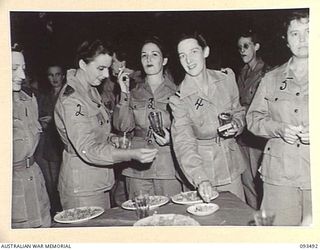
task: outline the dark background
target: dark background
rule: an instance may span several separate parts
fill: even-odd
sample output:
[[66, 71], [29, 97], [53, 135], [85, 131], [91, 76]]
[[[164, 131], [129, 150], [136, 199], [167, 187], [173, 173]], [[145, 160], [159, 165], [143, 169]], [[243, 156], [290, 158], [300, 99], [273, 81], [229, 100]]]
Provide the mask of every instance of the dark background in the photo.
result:
[[237, 48], [237, 41], [240, 31], [250, 29], [257, 31], [262, 39], [261, 56], [271, 66], [279, 65], [286, 61], [290, 55], [285, 42], [281, 37], [283, 33], [282, 24], [284, 19], [292, 9], [279, 9], [275, 10], [190, 11], [134, 12], [11, 12], [11, 41], [22, 43], [29, 74], [41, 76], [45, 71], [48, 62], [57, 61], [63, 64], [67, 69], [75, 67], [74, 61], [76, 48], [83, 41], [87, 39], [101, 38], [122, 47], [127, 53], [130, 59], [128, 63], [130, 67], [136, 69], [140, 67], [140, 43], [149, 35], [157, 35], [163, 40], [169, 52], [169, 68], [173, 74], [177, 84], [181, 81], [183, 74], [176, 52], [178, 35], [186, 31], [196, 30], [204, 35], [211, 49], [210, 55], [207, 61], [207, 67], [217, 69], [224, 67], [231, 67], [237, 74], [242, 64]]

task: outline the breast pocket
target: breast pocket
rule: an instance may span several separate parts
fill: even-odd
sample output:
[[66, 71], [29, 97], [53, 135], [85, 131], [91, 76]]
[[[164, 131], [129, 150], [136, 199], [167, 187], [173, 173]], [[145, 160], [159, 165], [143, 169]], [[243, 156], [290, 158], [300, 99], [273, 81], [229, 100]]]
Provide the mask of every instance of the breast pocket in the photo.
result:
[[144, 101], [140, 101], [134, 100], [132, 104], [132, 108], [134, 115], [135, 124], [141, 127], [141, 128], [145, 128], [148, 124], [147, 125], [146, 111], [147, 113], [148, 104]]
[[106, 134], [109, 134], [111, 129], [110, 125], [110, 121], [108, 116], [103, 113], [103, 111], [98, 111], [100, 112], [96, 112], [90, 116], [89, 117], [90, 125], [96, 137], [97, 142], [104, 142], [106, 139]]
[[277, 92], [273, 94], [273, 95], [265, 97], [268, 103], [268, 107], [272, 116], [274, 120], [281, 121], [287, 123], [291, 123], [291, 118], [295, 108], [294, 109], [294, 104], [295, 102], [293, 97], [290, 93], [282, 92]]

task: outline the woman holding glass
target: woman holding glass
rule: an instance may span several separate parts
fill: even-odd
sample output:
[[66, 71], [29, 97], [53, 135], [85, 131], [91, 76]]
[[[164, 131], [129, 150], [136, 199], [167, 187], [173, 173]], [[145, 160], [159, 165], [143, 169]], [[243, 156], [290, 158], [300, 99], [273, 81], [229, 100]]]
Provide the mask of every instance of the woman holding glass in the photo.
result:
[[247, 114], [248, 129], [258, 136], [262, 136], [268, 139], [264, 152], [260, 171], [263, 182], [263, 196], [261, 208], [275, 212], [275, 225], [300, 225], [304, 219], [312, 216], [311, 197], [310, 154], [308, 107], [308, 50], [309, 28], [309, 15], [307, 9], [291, 13], [284, 24], [286, 41], [292, 55], [288, 62], [281, 66], [267, 73], [261, 82]]
[[157, 149], [149, 149], [145, 148], [124, 150], [116, 148], [110, 140], [112, 138], [110, 121], [111, 117], [109, 111], [103, 104], [96, 87], [100, 85], [103, 80], [109, 76], [108, 70], [112, 62], [112, 51], [99, 40], [89, 42], [85, 42], [78, 48], [77, 61], [80, 68], [68, 70], [67, 75], [67, 80], [59, 95], [55, 109], [55, 120], [57, 129], [64, 144], [63, 159], [60, 172], [58, 188], [60, 193], [62, 207], [65, 209], [84, 206], [99, 206], [105, 208], [110, 208], [110, 190], [114, 183], [113, 164], [124, 161], [136, 160], [145, 163], [151, 162], [157, 153]]
[[[220, 191], [229, 191], [235, 194], [244, 201], [244, 193], [241, 181], [241, 174], [246, 168], [244, 158], [236, 141], [235, 136], [239, 135], [245, 125], [245, 112], [239, 102], [239, 95], [234, 73], [229, 69], [224, 72], [212, 70], [206, 68], [206, 59], [209, 55], [210, 50], [204, 38], [200, 34], [194, 33], [182, 36], [177, 46], [180, 62], [186, 73], [185, 77], [180, 86], [180, 90], [170, 100], [174, 118], [171, 130], [174, 149], [181, 168], [189, 182], [196, 188], [204, 201], [208, 202], [213, 193], [214, 188]], [[219, 123], [218, 117], [221, 113], [226, 118], [230, 118], [226, 126], [221, 127]]]
[[[152, 163], [148, 164], [143, 164], [135, 163], [123, 170], [123, 175], [125, 175], [128, 194], [130, 199], [140, 192], [147, 193], [151, 195], [173, 195], [181, 192], [181, 184], [176, 178], [176, 171], [171, 149], [170, 144], [170, 134], [169, 130], [171, 123], [168, 107], [169, 97], [173, 95], [176, 91], [176, 86], [164, 73], [164, 66], [169, 62], [159, 38], [153, 37], [143, 42], [141, 50], [141, 62], [145, 75], [144, 81], [138, 83], [133, 90], [129, 91], [128, 73], [123, 73], [119, 74], [118, 79], [121, 89], [121, 99], [114, 112], [114, 124], [117, 129], [124, 132], [128, 132], [133, 131], [134, 135], [132, 142], [132, 148], [149, 147], [158, 149], [158, 155]], [[157, 134], [152, 128], [149, 118], [150, 112], [157, 112], [161, 114], [162, 122], [162, 135]]]

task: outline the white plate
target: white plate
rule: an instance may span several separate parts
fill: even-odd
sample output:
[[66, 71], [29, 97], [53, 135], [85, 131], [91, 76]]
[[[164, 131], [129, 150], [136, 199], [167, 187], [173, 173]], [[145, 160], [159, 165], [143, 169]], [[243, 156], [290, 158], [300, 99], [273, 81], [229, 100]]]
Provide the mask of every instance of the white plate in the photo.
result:
[[177, 214], [155, 214], [153, 215], [139, 220], [133, 225], [136, 226], [200, 226], [200, 225], [197, 221], [192, 218], [188, 216]]
[[[203, 201], [196, 191], [190, 191], [186, 192], [183, 192], [172, 197], [171, 198], [174, 203], [179, 204], [184, 204], [189, 205], [193, 204], [202, 203]], [[219, 195], [220, 194], [216, 191], [213, 191], [213, 196], [209, 199], [212, 200], [218, 197]]]
[[101, 207], [90, 206], [92, 207], [81, 207], [64, 210], [55, 215], [54, 218], [55, 221], [61, 223], [76, 223], [86, 221], [93, 218], [97, 217], [103, 213], [104, 209]]
[[199, 203], [201, 204], [196, 204], [188, 207], [187, 210], [190, 213], [199, 216], [206, 216], [212, 214], [218, 210], [219, 208], [220, 207], [216, 204], [212, 203]]
[[[150, 208], [151, 209], [153, 209], [161, 206], [169, 202], [170, 199], [168, 197], [164, 196], [149, 196]], [[128, 210], [136, 210], [136, 208], [134, 203], [135, 202], [131, 200], [127, 200], [121, 204], [121, 207]]]

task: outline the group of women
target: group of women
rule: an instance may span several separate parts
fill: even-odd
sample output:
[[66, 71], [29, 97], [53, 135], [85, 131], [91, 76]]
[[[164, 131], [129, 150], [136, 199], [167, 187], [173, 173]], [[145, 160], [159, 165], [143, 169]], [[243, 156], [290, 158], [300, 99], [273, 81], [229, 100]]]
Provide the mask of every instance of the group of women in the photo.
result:
[[[118, 167], [120, 162], [126, 162], [126, 167], [122, 173], [126, 178], [126, 186], [130, 199], [140, 192], [146, 192], [152, 195], [174, 195], [184, 190], [187, 184], [191, 184], [205, 202], [209, 202], [213, 191], [230, 191], [244, 201], [246, 200], [242, 182], [242, 175], [248, 167], [248, 160], [237, 140], [244, 130], [249, 130], [253, 133], [268, 139], [264, 152], [260, 171], [264, 186], [262, 208], [273, 210], [277, 213], [275, 225], [299, 225], [304, 217], [311, 216], [311, 200], [308, 117], [308, 29], [309, 17], [307, 12], [299, 12], [293, 14], [288, 20], [285, 34], [292, 56], [288, 63], [267, 73], [263, 78], [249, 107], [241, 106], [238, 86], [232, 69], [213, 70], [206, 68], [206, 59], [210, 53], [210, 48], [203, 36], [197, 33], [183, 34], [177, 44], [177, 53], [186, 75], [179, 87], [172, 82], [172, 78], [165, 69], [169, 59], [161, 42], [156, 36], [146, 40], [142, 43], [140, 56], [143, 69], [143, 78], [131, 88], [133, 72], [122, 67], [117, 72], [117, 81], [121, 90], [118, 102], [112, 113], [103, 103], [96, 87], [109, 77], [109, 70], [115, 60], [113, 51], [101, 41], [85, 42], [79, 47], [77, 56], [78, 68], [68, 71], [65, 85], [60, 92], [55, 108], [54, 115], [56, 126], [64, 145], [63, 157], [59, 180], [59, 193], [63, 209], [85, 206], [100, 206], [106, 209], [110, 207], [110, 191], [115, 182], [113, 169]], [[153, 130], [149, 120], [149, 112], [161, 112], [163, 124], [161, 135]], [[132, 137], [131, 146], [126, 149], [119, 148], [119, 138], [112, 133], [112, 127]], [[222, 113], [228, 114], [231, 118], [229, 129], [224, 130], [217, 117]], [[28, 212], [30, 200], [25, 196], [27, 212], [24, 217], [28, 221], [34, 220]], [[31, 133], [34, 137], [40, 130], [35, 118]], [[13, 203], [13, 223], [21, 207]], [[31, 149], [22, 159], [29, 159], [33, 153]], [[37, 226], [49, 226], [41, 223], [43, 216], [39, 217]], [[13, 60], [18, 55], [23, 58], [22, 53], [12, 52]], [[14, 144], [15, 155], [22, 151]], [[14, 163], [14, 173], [19, 171], [18, 164]], [[27, 171], [33, 166], [38, 169], [34, 163], [23, 169]], [[40, 211], [46, 210], [49, 206], [39, 206]], [[14, 227], [26, 227], [24, 223], [18, 224]], [[43, 179], [40, 174], [34, 180]], [[14, 94], [22, 91], [13, 89]], [[22, 184], [27, 181], [20, 177]], [[43, 191], [43, 185], [37, 188]], [[13, 87], [16, 82], [13, 77]], [[18, 134], [14, 129], [14, 136]]]

